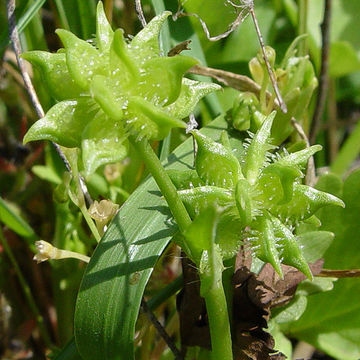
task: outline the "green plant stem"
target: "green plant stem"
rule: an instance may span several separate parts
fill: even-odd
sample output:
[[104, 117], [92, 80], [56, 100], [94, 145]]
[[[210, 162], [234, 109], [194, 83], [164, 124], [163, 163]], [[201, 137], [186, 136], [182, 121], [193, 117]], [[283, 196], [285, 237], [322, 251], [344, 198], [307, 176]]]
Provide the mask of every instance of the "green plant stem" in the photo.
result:
[[146, 139], [144, 137], [141, 141], [137, 141], [132, 135], [129, 139], [136, 150], [138, 151], [151, 174], [154, 178], [160, 190], [167, 202], [181, 233], [183, 233], [191, 223], [191, 220], [185, 207], [179, 197], [176, 189], [157, 156]]
[[101, 237], [97, 228], [95, 224], [91, 218], [86, 207], [85, 203], [83, 203], [79, 208], [83, 215], [85, 220], [87, 223], [89, 227], [91, 232], [95, 238], [98, 243], [99, 241], [100, 243]]
[[[223, 271], [221, 256], [219, 260], [211, 261], [214, 264], [208, 264], [211, 270], [204, 273], [200, 273], [201, 289], [207, 288], [205, 291], [201, 291], [201, 295], [205, 298], [206, 307], [209, 323], [212, 349], [211, 354], [211, 360], [233, 360], [232, 346], [230, 325], [227, 307], [227, 302], [222, 282], [222, 269]], [[209, 255], [209, 258], [216, 256], [213, 254], [215, 256]]]
[[[301, 0], [299, 1], [298, 22], [298, 35], [302, 35], [307, 33], [307, 22], [308, 4], [308, 0]], [[299, 56], [303, 56], [307, 55], [308, 50], [307, 47], [307, 39], [305, 39], [300, 42], [299, 47]]]
[[213, 287], [207, 294], [205, 298], [206, 307], [209, 321], [212, 348], [211, 357], [212, 360], [216, 360], [220, 359], [225, 360], [233, 360], [230, 326], [228, 316], [226, 299], [222, 285], [221, 286]]
[[8, 244], [1, 227], [0, 228], [0, 239], [3, 247], [9, 259], [12, 264], [21, 286], [30, 309], [34, 316], [36, 320], [39, 330], [44, 342], [47, 347], [52, 347], [52, 343], [45, 326], [43, 318], [36, 304], [31, 292], [30, 288], [27, 283], [14, 256], [10, 247]]

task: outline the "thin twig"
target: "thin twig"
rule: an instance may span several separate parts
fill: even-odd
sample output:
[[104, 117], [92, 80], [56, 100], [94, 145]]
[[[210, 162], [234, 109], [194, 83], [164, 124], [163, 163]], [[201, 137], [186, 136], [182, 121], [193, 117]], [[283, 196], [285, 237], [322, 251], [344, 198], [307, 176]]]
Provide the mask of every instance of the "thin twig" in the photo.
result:
[[[259, 97], [261, 88], [262, 87], [250, 78], [246, 76], [218, 69], [197, 65], [188, 70], [189, 73], [200, 75], [209, 76], [221, 83], [225, 85], [233, 88], [240, 91], [244, 92], [248, 91], [253, 93]], [[266, 94], [267, 99], [270, 99], [272, 95], [268, 90]], [[276, 106], [279, 106], [278, 102], [275, 101]]]
[[30, 97], [32, 103], [39, 118], [41, 118], [45, 116], [44, 110], [43, 110], [31, 81], [29, 74], [27, 73], [24, 61], [20, 56], [21, 52], [21, 48], [18, 31], [17, 32], [15, 13], [15, 0], [8, 0], [7, 5], [7, 12], [9, 27], [9, 35], [12, 42], [16, 57], [18, 65], [22, 75], [26, 89]]
[[329, 147], [329, 162], [332, 164], [336, 157], [339, 149], [338, 142], [337, 116], [336, 90], [336, 86], [335, 79], [329, 79], [328, 96], [328, 100], [327, 104], [328, 114], [327, 119], [328, 117], [328, 130], [327, 135]]
[[141, 0], [135, 0], [135, 9], [138, 17], [143, 27], [145, 27], [147, 24], [146, 19], [145, 19], [142, 7]]
[[338, 270], [322, 269], [322, 271], [318, 274], [315, 276], [320, 277], [326, 277], [341, 278], [345, 278], [360, 277], [360, 269], [342, 270]]
[[206, 24], [201, 18], [198, 14], [192, 13], [187, 13], [182, 11], [178, 11], [177, 13], [173, 15], [173, 19], [174, 21], [178, 18], [186, 16], [191, 16], [196, 17], [199, 21], [209, 41], [213, 41], [214, 42], [227, 37], [229, 35], [246, 19], [249, 14], [247, 10], [248, 9], [243, 9], [238, 15], [236, 19], [229, 25], [229, 27], [227, 31], [221, 34], [215, 36], [211, 36], [210, 33]]
[[324, 16], [323, 21], [321, 25], [322, 43], [321, 66], [320, 74], [319, 79], [319, 88], [317, 100], [311, 128], [310, 137], [310, 143], [313, 144], [315, 143], [317, 134], [320, 128], [323, 113], [326, 99], [328, 84], [328, 76], [330, 44], [330, 24], [331, 18], [332, 0], [325, 0], [325, 5]]
[[[314, 186], [316, 182], [316, 178], [315, 165], [314, 158], [312, 155], [309, 159], [307, 169], [305, 180], [306, 185], [313, 186]], [[309, 146], [310, 148], [310, 143], [308, 138], [305, 132], [302, 127], [296, 120], [293, 116], [291, 120], [292, 125], [299, 134], [301, 138], [305, 141], [307, 149]]]
[[[15, 0], [7, 0], [7, 15], [9, 27], [9, 36], [13, 46], [16, 57], [17, 63], [21, 73], [24, 83], [26, 89], [33, 105], [37, 115], [39, 118], [43, 118], [45, 114], [32, 83], [31, 79], [26, 69], [24, 61], [20, 56], [22, 52], [19, 35], [16, 25], [15, 8]], [[71, 168], [69, 163], [65, 156], [61, 150], [58, 144], [52, 142], [52, 143], [65, 165], [68, 171], [71, 172]], [[91, 204], [92, 200], [90, 196], [83, 178], [80, 177], [81, 188], [88, 203]]]
[[168, 334], [164, 328], [157, 319], [154, 314], [150, 309], [144, 299], [142, 299], [141, 306], [144, 312], [147, 316], [150, 321], [154, 326], [159, 334], [163, 339], [168, 346], [170, 350], [171, 350], [175, 357], [175, 360], [183, 360], [183, 357]]
[[267, 68], [270, 79], [276, 96], [279, 103], [280, 109], [281, 109], [283, 113], [287, 113], [287, 107], [284, 101], [283, 100], [278, 87], [276, 79], [268, 59], [266, 53], [265, 49], [265, 45], [263, 39], [258, 23], [254, 10], [253, 5], [252, 5], [249, 10], [253, 20], [258, 37], [263, 55], [264, 60]]

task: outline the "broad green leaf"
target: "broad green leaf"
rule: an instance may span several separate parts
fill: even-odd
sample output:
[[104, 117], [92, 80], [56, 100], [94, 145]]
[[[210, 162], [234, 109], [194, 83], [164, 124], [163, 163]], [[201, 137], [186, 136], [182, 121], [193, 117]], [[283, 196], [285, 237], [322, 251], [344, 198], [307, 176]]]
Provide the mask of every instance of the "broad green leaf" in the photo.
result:
[[359, 55], [356, 50], [349, 42], [343, 41], [340, 41], [332, 43], [330, 51], [330, 61], [329, 65], [330, 71], [330, 76], [334, 78], [343, 76], [360, 70], [360, 60]]
[[[86, 270], [78, 296], [75, 317], [75, 334], [77, 346], [82, 357], [86, 359], [119, 359], [130, 360], [134, 358], [134, 351], [133, 344], [135, 325], [143, 292], [153, 268], [157, 260], [177, 228], [171, 225], [168, 220], [171, 216], [162, 197], [158, 192], [153, 179], [149, 179], [133, 193], [113, 221], [105, 235], [96, 249]], [[192, 142], [190, 138], [177, 149], [170, 159], [181, 158], [182, 162], [170, 163], [168, 168], [183, 169], [192, 164]], [[213, 129], [204, 129], [208, 136], [214, 137], [218, 140], [220, 130], [226, 128], [226, 124], [223, 118], [219, 118], [212, 125]], [[137, 276], [137, 282], [131, 281], [135, 272]]]
[[20, 216], [14, 210], [9, 204], [0, 197], [0, 221], [2, 222], [11, 229], [18, 234], [27, 238], [31, 238], [35, 236], [35, 232], [25, 220]]
[[[360, 293], [360, 287], [358, 279], [339, 279], [335, 284], [333, 290], [313, 295], [308, 298], [308, 305], [304, 315], [290, 326], [290, 335], [310, 343], [337, 359], [346, 360], [352, 360], [360, 357], [360, 333], [359, 329], [360, 319], [360, 304], [356, 295]], [[341, 197], [345, 203], [345, 208], [331, 206], [321, 209], [317, 214], [322, 223], [321, 230], [333, 232], [335, 235], [335, 239], [325, 254], [325, 268], [332, 269], [345, 269], [358, 268], [360, 261], [360, 223], [359, 219], [360, 209], [360, 171], [356, 170], [346, 179], [343, 186], [343, 190], [338, 178], [331, 175], [323, 175], [320, 179], [318, 186], [321, 190], [327, 191]]]
[[291, 302], [285, 306], [280, 308], [281, 309], [276, 309], [271, 313], [274, 315], [273, 319], [279, 324], [285, 323], [289, 323], [291, 321], [297, 321], [305, 311], [307, 304], [307, 298], [306, 296], [297, 294]]
[[273, 337], [275, 342], [275, 344], [274, 349], [275, 349], [284, 354], [289, 359], [293, 358], [292, 357], [292, 344], [290, 340], [282, 333], [278, 325], [277, 325], [275, 321], [270, 320], [269, 324], [268, 322], [269, 327], [269, 331]]

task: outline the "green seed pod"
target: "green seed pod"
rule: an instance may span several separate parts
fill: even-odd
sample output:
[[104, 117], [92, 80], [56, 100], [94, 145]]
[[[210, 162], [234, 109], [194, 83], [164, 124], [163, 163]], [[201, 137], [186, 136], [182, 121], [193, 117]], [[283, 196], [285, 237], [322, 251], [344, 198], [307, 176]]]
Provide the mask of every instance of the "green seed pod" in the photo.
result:
[[241, 171], [240, 165], [237, 159], [229, 149], [222, 145], [203, 135], [195, 130], [190, 133], [192, 133], [196, 141], [198, 147], [195, 162], [195, 167], [198, 174], [201, 179], [206, 185], [217, 186], [224, 188], [233, 188], [237, 182], [238, 179], [243, 177]]

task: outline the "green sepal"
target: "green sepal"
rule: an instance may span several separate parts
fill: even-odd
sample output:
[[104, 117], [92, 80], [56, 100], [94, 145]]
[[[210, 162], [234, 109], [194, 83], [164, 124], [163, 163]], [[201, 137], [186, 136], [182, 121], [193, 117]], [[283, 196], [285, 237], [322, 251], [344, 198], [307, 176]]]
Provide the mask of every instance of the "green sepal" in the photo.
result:
[[111, 80], [104, 76], [96, 75], [92, 80], [90, 88], [90, 92], [95, 101], [99, 104], [103, 111], [111, 118], [118, 121], [123, 118], [123, 106], [125, 101], [124, 98], [120, 98], [115, 96], [114, 92], [112, 91]]
[[252, 248], [258, 258], [263, 261], [271, 264], [280, 277], [283, 278], [283, 274], [281, 266], [281, 261], [279, 257], [277, 239], [275, 235], [271, 220], [265, 215], [258, 218], [253, 224], [252, 229], [258, 230], [258, 236], [251, 240]]
[[180, 56], [168, 57], [159, 57], [151, 59], [145, 62], [142, 75], [140, 81], [140, 85], [138, 89], [139, 95], [157, 105], [162, 107], [171, 104], [177, 99], [180, 94], [183, 76], [186, 71], [198, 63], [196, 59], [190, 57], [178, 55]]
[[94, 173], [99, 166], [120, 161], [125, 158], [128, 152], [128, 143], [124, 128], [121, 122], [115, 121], [100, 111], [86, 126], [82, 134], [82, 141], [81, 145], [82, 151], [82, 158], [86, 177]]
[[23, 140], [24, 143], [37, 140], [49, 140], [66, 147], [79, 147], [81, 143], [81, 135], [84, 127], [93, 116], [96, 109], [92, 109], [93, 102], [91, 98], [77, 98], [79, 99], [59, 102], [50, 109], [44, 117], [33, 124], [26, 134]]
[[[264, 168], [262, 174], [266, 175], [267, 174], [278, 177], [282, 188], [283, 198], [277, 204], [284, 204], [288, 202], [292, 199], [293, 193], [293, 187], [295, 180], [303, 176], [302, 172], [297, 168], [293, 166], [288, 165], [284, 165], [278, 162], [276, 162]], [[273, 191], [269, 196], [271, 197], [276, 195]], [[266, 195], [266, 184], [264, 184], [264, 192]], [[270, 197], [269, 200], [271, 202]]]
[[58, 101], [61, 101], [66, 99], [79, 97], [82, 90], [74, 81], [71, 77], [66, 64], [66, 57], [65, 53], [57, 52], [59, 53], [51, 53], [43, 51], [28, 51], [20, 56], [38, 68], [50, 95]]
[[317, 216], [313, 215], [312, 216], [304, 220], [304, 223], [312, 225], [315, 227], [319, 227], [321, 226], [321, 222], [319, 218]]
[[151, 103], [145, 100], [141, 97], [134, 96], [129, 98], [126, 110], [124, 110], [127, 126], [135, 132], [140, 137], [146, 137], [152, 140], [161, 140], [166, 137], [171, 129], [175, 127], [186, 128], [186, 123], [172, 117]]
[[186, 255], [199, 267], [203, 251], [211, 251], [212, 246], [215, 239], [214, 228], [216, 226], [219, 216], [218, 210], [214, 207], [208, 207], [199, 213], [195, 218], [191, 224], [186, 230], [184, 234], [186, 246], [190, 251], [190, 253]]
[[177, 189], [178, 190], [182, 190], [191, 188], [198, 187], [205, 185], [201, 180], [195, 170], [184, 170], [186, 171], [171, 169], [170, 170], [166, 170], [170, 178]]
[[252, 186], [255, 183], [260, 171], [265, 164], [266, 160], [266, 152], [272, 148], [269, 141], [271, 128], [276, 113], [274, 110], [270, 115], [266, 117], [261, 127], [254, 136], [249, 145], [247, 152], [246, 159], [244, 167], [244, 174], [247, 179]]
[[189, 212], [190, 216], [193, 218], [198, 214], [203, 211], [207, 208], [212, 206], [216, 206], [225, 207], [231, 205], [232, 201], [232, 195], [230, 191], [218, 187], [210, 186], [203, 186], [196, 188], [178, 191], [179, 196], [182, 201]]
[[282, 218], [294, 222], [307, 219], [313, 215], [317, 210], [327, 205], [333, 205], [338, 206], [345, 207], [344, 202], [338, 198], [332, 195], [315, 189], [305, 185], [295, 184], [294, 189], [293, 196], [291, 201], [284, 205], [272, 206], [270, 209], [271, 213], [275, 214], [279, 214]]
[[282, 263], [295, 267], [299, 270], [311, 280], [313, 280], [313, 276], [311, 271], [305, 258], [295, 237], [292, 233], [280, 220], [273, 216], [269, 216], [274, 227], [275, 236], [279, 239], [277, 243], [281, 246], [280, 248], [282, 260]]
[[111, 76], [119, 79], [121, 81], [126, 83], [124, 84], [120, 83], [119, 85], [122, 87], [126, 86], [130, 82], [138, 81], [140, 76], [139, 70], [130, 55], [127, 44], [124, 38], [124, 31], [121, 29], [117, 29], [114, 34], [113, 41], [111, 45], [110, 56], [110, 68]]
[[245, 226], [251, 224], [252, 220], [252, 203], [251, 199], [249, 195], [250, 190], [250, 186], [249, 182], [245, 179], [240, 179], [237, 183], [235, 189], [235, 200], [238, 212], [240, 216], [241, 221]]
[[75, 35], [68, 31], [63, 29], [57, 29], [56, 32], [63, 43], [66, 50], [66, 60], [69, 71], [72, 77], [78, 86], [85, 90], [89, 89], [91, 80], [94, 75], [107, 75], [108, 71], [108, 64], [102, 55], [97, 49], [87, 42], [76, 37]]
[[231, 206], [225, 209], [221, 214], [217, 225], [216, 238], [216, 244], [218, 244], [221, 251], [222, 258], [225, 260], [233, 258], [237, 254], [239, 250], [241, 245], [244, 244], [243, 239], [243, 233], [244, 227], [241, 221], [239, 221], [239, 217], [235, 206]]
[[198, 147], [195, 162], [195, 168], [200, 178], [207, 185], [233, 189], [239, 178], [243, 177], [241, 171], [239, 162], [233, 154], [231, 150], [209, 138], [205, 136], [196, 130], [191, 132], [195, 139]]
[[164, 108], [171, 114], [175, 117], [181, 119], [187, 117], [195, 108], [195, 107], [201, 98], [214, 91], [221, 89], [219, 85], [211, 83], [207, 83], [183, 78], [180, 92], [179, 96], [176, 101]]
[[108, 21], [103, 7], [103, 4], [100, 0], [97, 5], [96, 16], [96, 41], [99, 51], [103, 53], [107, 52], [110, 48], [113, 39], [114, 33], [111, 26]]
[[289, 154], [281, 158], [277, 161], [277, 164], [287, 166], [293, 167], [296, 166], [300, 168], [301, 169], [305, 168], [309, 158], [322, 149], [322, 145], [314, 145], [305, 149], [292, 153]]
[[130, 50], [134, 59], [141, 63], [152, 58], [160, 56], [159, 40], [158, 40], [161, 28], [163, 24], [166, 20], [172, 13], [168, 11], [164, 11], [159, 15], [155, 17], [147, 24], [145, 28], [138, 33], [131, 41]]

